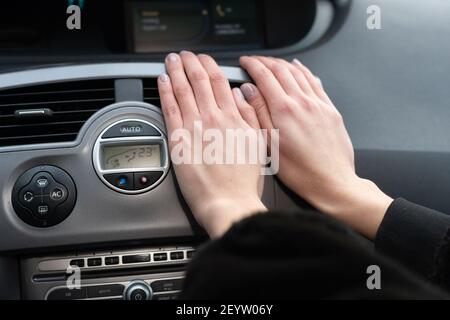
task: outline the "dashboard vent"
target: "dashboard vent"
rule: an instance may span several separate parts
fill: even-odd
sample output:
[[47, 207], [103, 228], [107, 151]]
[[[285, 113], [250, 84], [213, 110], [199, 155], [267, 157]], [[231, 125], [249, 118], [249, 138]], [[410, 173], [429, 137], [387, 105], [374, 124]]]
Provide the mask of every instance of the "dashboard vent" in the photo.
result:
[[114, 89], [114, 80], [90, 80], [84, 81], [68, 82], [4, 90], [0, 90], [0, 147], [5, 146], [74, 141], [82, 126], [90, 116], [100, 109], [115, 102]]
[[161, 106], [159, 95], [158, 91], [157, 78], [145, 78], [147, 79], [143, 79], [144, 95], [144, 102], [154, 105], [160, 108]]

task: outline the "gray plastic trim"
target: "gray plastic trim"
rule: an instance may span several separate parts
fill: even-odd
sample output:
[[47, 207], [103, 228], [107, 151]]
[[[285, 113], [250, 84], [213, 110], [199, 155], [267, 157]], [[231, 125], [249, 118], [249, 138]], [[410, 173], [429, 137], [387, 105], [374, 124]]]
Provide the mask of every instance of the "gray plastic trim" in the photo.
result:
[[[95, 79], [100, 79], [143, 78], [156, 77], [167, 72], [163, 63], [100, 63], [98, 64], [88, 64], [54, 67], [21, 71], [10, 73], [0, 74], [0, 90], [6, 89], [10, 89], [27, 86], [72, 81]], [[234, 67], [221, 67], [227, 78], [231, 81], [249, 81], [248, 77], [242, 69]]]

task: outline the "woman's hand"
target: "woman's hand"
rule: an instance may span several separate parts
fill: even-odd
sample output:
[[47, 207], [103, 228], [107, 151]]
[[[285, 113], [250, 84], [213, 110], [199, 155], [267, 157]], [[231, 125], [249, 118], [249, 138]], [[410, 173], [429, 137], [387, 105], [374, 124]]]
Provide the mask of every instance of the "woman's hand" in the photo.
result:
[[369, 238], [374, 237], [392, 199], [379, 190], [375, 184], [356, 175], [355, 171], [353, 147], [341, 115], [325, 92], [319, 80], [304, 66], [296, 59], [292, 64], [280, 59], [261, 57], [242, 57], [240, 61], [242, 66], [255, 81], [256, 85], [244, 84], [241, 89], [249, 103], [255, 108], [261, 127], [268, 129], [276, 128], [280, 130], [280, 163], [279, 178], [291, 189], [318, 209], [345, 222]]
[[[185, 135], [179, 135], [181, 129], [192, 138], [196, 132], [201, 136], [207, 129], [216, 128], [224, 138], [226, 129], [243, 129], [255, 130], [259, 129], [258, 119], [252, 107], [246, 102], [239, 89], [231, 90], [228, 80], [213, 59], [205, 54], [197, 56], [190, 52], [183, 52], [179, 54], [170, 54], [166, 59], [166, 67], [168, 75], [159, 76], [158, 85], [162, 107], [168, 132], [171, 154], [179, 149], [192, 153], [191, 159], [194, 159], [194, 142]], [[177, 179], [184, 197], [198, 222], [204, 227], [211, 237], [220, 237], [233, 223], [253, 214], [267, 210], [260, 200], [261, 183], [260, 166], [256, 164], [206, 164], [202, 153], [208, 144], [204, 142], [200, 154], [201, 162], [194, 164], [190, 163], [174, 164]]]

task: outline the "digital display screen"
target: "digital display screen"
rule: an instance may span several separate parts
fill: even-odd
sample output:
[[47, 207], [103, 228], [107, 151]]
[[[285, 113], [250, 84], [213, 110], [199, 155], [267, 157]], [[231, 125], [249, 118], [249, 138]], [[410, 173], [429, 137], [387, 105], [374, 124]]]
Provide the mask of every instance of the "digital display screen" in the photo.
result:
[[158, 143], [153, 145], [145, 145], [123, 146], [102, 146], [102, 166], [104, 170], [122, 169], [145, 168], [161, 167], [161, 147]]
[[149, 0], [147, 1], [132, 1], [127, 4], [127, 16], [133, 42], [131, 46], [133, 51], [139, 53], [186, 49], [190, 50], [206, 48], [211, 49], [225, 49], [230, 46], [245, 48], [262, 48], [261, 32], [257, 17], [257, 0], [168, 0], [164, 1], [158, 0]]

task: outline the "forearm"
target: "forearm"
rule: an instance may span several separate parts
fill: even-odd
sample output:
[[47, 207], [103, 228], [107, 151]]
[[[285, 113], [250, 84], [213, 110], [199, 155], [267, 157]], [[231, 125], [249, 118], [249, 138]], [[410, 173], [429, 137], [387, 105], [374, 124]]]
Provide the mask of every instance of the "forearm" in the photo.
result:
[[382, 222], [375, 239], [375, 243], [377, 250], [382, 252], [395, 258], [420, 274], [446, 288], [450, 288], [449, 269], [450, 264], [449, 247], [450, 243], [448, 235], [450, 224], [450, 216], [444, 214], [437, 211], [414, 204], [403, 199], [396, 199], [389, 208]]
[[259, 198], [246, 198], [242, 199], [216, 199], [204, 205], [202, 209], [198, 209], [196, 215], [199, 219], [200, 224], [204, 227], [210, 237], [214, 239], [220, 237], [229, 230], [232, 225], [255, 214], [267, 212], [267, 209]]
[[371, 181], [360, 178], [356, 176], [348, 180], [334, 184], [328, 184], [327, 190], [323, 192], [316, 192], [308, 199], [318, 210], [339, 220], [366, 237], [373, 240], [375, 237], [386, 212], [393, 199], [385, 194]]

